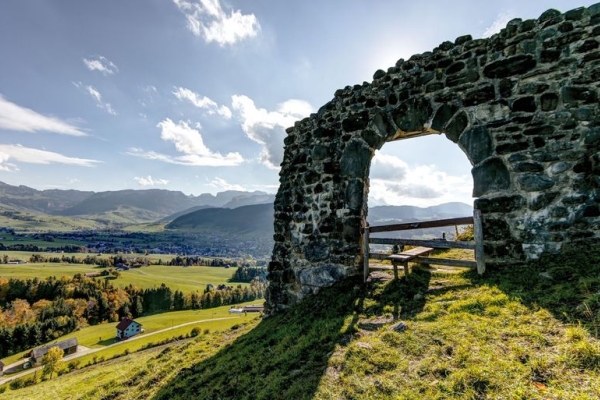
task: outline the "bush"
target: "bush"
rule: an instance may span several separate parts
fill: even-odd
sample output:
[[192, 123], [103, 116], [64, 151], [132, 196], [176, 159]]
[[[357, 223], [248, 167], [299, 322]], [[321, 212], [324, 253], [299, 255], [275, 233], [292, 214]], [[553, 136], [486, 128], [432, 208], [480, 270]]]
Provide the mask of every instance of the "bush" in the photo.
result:
[[190, 335], [193, 337], [199, 336], [201, 332], [201, 329], [199, 327], [195, 327], [191, 329]]
[[474, 235], [474, 226], [472, 225], [468, 225], [464, 227], [459, 231], [457, 227], [456, 232], [456, 241], [471, 241], [475, 240]]
[[69, 362], [67, 366], [69, 371], [72, 371], [77, 368], [80, 364], [80, 360], [74, 360], [70, 362]]

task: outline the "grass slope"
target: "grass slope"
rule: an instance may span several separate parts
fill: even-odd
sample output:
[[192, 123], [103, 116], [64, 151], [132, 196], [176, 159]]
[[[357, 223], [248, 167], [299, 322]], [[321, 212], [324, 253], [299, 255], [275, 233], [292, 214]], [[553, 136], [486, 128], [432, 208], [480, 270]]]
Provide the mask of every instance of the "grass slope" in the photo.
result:
[[273, 203], [268, 204], [250, 205], [232, 209], [224, 208], [209, 208], [198, 210], [176, 218], [164, 227], [167, 229], [193, 230], [204, 231], [216, 231], [222, 233], [249, 234], [272, 234], [273, 228]]
[[0, 226], [13, 228], [19, 231], [26, 232], [30, 232], [69, 231], [85, 229], [98, 229], [106, 227], [103, 223], [89, 219], [72, 217], [56, 216], [46, 214], [23, 211], [8, 211], [4, 205], [0, 205]]
[[[596, 399], [600, 397], [600, 343], [596, 337], [600, 312], [600, 251], [575, 253], [524, 268], [496, 271], [482, 278], [470, 272], [445, 275], [416, 268], [411, 276], [399, 280], [375, 279], [365, 286], [358, 281], [347, 281], [310, 298], [283, 314], [268, 318], [258, 323], [241, 324], [226, 332], [204, 335], [192, 341], [111, 364], [86, 369], [48, 381], [31, 388], [6, 392], [0, 398], [173, 399], [557, 399]], [[399, 322], [405, 323], [406, 329], [392, 329]]]

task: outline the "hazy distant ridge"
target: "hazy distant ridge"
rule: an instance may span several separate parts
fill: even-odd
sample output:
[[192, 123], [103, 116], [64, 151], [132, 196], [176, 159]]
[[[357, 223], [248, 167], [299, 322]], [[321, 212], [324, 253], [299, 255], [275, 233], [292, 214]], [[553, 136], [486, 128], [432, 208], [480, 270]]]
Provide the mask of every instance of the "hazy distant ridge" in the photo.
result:
[[187, 210], [191, 211], [203, 207], [237, 207], [253, 204], [269, 203], [273, 201], [274, 195], [259, 191], [252, 192], [234, 191], [219, 192], [215, 195], [209, 194], [202, 194], [198, 196], [186, 195], [182, 192], [159, 189], [107, 191], [101, 192], [93, 192], [55, 189], [49, 190], [38, 190], [24, 186], [15, 186], [0, 182], [0, 204], [24, 212], [44, 213], [53, 215], [94, 217], [98, 216], [104, 219], [114, 219], [125, 222], [152, 222], [160, 219], [171, 220]]
[[[178, 217], [166, 226], [167, 229], [177, 229], [203, 231], [213, 231], [221, 233], [258, 233], [272, 235], [274, 218], [273, 203], [266, 204], [243, 206], [235, 209], [219, 208], [209, 208], [195, 211]], [[379, 206], [370, 208], [368, 220], [371, 225], [379, 225], [393, 223], [435, 219], [441, 219], [468, 216], [472, 215], [472, 207], [466, 204], [456, 202], [423, 208], [412, 206]]]

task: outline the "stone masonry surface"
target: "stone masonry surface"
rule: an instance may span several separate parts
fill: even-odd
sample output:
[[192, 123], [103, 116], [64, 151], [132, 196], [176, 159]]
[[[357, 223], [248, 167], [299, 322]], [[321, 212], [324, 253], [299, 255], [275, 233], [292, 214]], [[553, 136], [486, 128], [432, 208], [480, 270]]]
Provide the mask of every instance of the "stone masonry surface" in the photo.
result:
[[514, 19], [499, 33], [487, 39], [475, 39], [465, 36], [443, 43], [433, 50], [398, 62], [386, 71], [376, 70], [372, 82], [337, 90], [333, 99], [309, 117], [288, 128], [275, 208], [275, 243], [269, 268], [266, 313], [274, 313], [301, 301], [304, 297], [347, 277], [360, 273], [362, 262], [361, 230], [365, 223], [371, 158], [386, 142], [415, 134], [442, 133], [462, 149], [472, 164], [474, 207], [482, 211], [485, 252], [487, 268], [522, 264], [545, 253], [557, 253], [565, 246], [575, 243], [597, 244], [600, 237], [600, 3], [586, 8], [578, 8], [564, 13], [549, 9], [536, 20]]

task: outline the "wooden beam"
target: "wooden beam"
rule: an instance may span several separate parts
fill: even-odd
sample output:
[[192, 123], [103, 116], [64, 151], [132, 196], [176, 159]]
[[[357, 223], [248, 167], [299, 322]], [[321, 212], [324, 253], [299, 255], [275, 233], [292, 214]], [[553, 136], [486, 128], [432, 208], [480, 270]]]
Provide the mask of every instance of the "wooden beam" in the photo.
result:
[[477, 264], [477, 271], [480, 276], [485, 272], [485, 267], [484, 244], [483, 239], [482, 216], [481, 211], [476, 209], [474, 212], [474, 226], [475, 250], [475, 256]]
[[387, 260], [390, 255], [391, 254], [383, 253], [369, 253], [369, 259], [383, 260]]
[[412, 260], [412, 262], [423, 264], [441, 265], [453, 267], [467, 267], [473, 269], [477, 268], [477, 264], [475, 261], [465, 260], [451, 259], [447, 259], [427, 257], [417, 257]]
[[427, 240], [405, 239], [377, 238], [370, 238], [369, 241], [371, 244], [398, 245], [403, 245], [422, 246], [436, 248], [454, 248], [469, 249], [474, 250], [476, 245], [475, 242], [450, 241], [440, 240]]
[[369, 227], [370, 233], [384, 232], [408, 230], [417, 229], [441, 227], [450, 226], [462, 225], [466, 225], [473, 224], [473, 217], [459, 217], [461, 218], [456, 218], [440, 220], [415, 222], [399, 224], [387, 225], [373, 226]]

